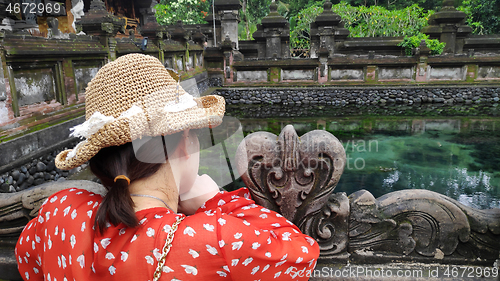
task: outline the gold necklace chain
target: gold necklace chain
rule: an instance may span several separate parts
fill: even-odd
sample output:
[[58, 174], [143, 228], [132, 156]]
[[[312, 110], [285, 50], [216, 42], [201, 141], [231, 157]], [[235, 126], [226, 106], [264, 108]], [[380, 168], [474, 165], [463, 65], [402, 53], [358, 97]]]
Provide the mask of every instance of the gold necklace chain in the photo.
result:
[[185, 217], [183, 216], [181, 217], [177, 216], [175, 221], [172, 225], [170, 230], [168, 233], [167, 238], [165, 244], [163, 248], [162, 255], [158, 262], [158, 265], [154, 274], [154, 276], [153, 281], [158, 281], [162, 273], [166, 258], [170, 250], [174, 236], [175, 231], [177, 230], [178, 226], [182, 221]]

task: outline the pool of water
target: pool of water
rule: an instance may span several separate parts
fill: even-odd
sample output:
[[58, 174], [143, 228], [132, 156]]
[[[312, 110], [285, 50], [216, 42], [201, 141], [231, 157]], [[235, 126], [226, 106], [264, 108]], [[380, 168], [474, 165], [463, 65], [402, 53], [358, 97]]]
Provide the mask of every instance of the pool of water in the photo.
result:
[[[459, 109], [465, 113], [454, 116], [447, 116], [431, 111], [425, 116], [409, 116], [413, 111], [394, 116], [384, 116], [365, 114], [357, 115], [355, 110], [348, 116], [328, 114], [321, 116], [321, 109], [313, 114], [299, 114], [294, 117], [265, 117], [257, 118], [247, 115], [248, 111], [229, 107], [226, 114], [235, 116], [240, 120], [245, 135], [257, 131], [268, 131], [278, 135], [287, 124], [292, 124], [299, 136], [316, 129], [329, 131], [341, 141], [347, 154], [347, 161], [344, 173], [335, 191], [350, 194], [361, 189], [366, 189], [376, 197], [394, 191], [405, 189], [427, 189], [449, 196], [468, 206], [481, 209], [500, 208], [500, 121], [500, 117], [485, 115], [476, 112], [475, 116], [466, 116], [466, 111]], [[252, 108], [258, 113], [259, 109]]]

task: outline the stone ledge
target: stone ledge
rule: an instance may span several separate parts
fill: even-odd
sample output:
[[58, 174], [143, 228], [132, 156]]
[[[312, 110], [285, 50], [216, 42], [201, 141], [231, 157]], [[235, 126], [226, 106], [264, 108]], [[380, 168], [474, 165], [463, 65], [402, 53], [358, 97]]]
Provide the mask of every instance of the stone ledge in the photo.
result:
[[37, 131], [3, 143], [0, 143], [0, 150], [3, 151], [0, 157], [0, 173], [4, 172], [28, 160], [24, 157], [34, 158], [39, 154], [43, 154], [49, 151], [54, 150], [58, 147], [67, 145], [67, 143], [76, 140], [73, 138], [69, 138], [69, 128], [70, 128], [83, 122], [86, 117], [82, 116], [75, 119]]

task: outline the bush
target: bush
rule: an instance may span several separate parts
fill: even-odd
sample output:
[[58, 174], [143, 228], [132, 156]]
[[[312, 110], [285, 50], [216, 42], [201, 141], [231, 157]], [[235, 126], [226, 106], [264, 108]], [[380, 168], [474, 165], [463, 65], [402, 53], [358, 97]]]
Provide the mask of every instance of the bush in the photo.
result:
[[411, 56], [412, 54], [412, 50], [413, 48], [417, 48], [420, 44], [421, 40], [425, 40], [426, 46], [431, 50], [430, 54], [433, 55], [440, 55], [443, 51], [445, 46], [445, 42], [441, 43], [439, 40], [435, 39], [429, 39], [429, 36], [425, 34], [419, 33], [418, 35], [410, 36], [412, 37], [405, 36], [404, 40], [400, 43], [397, 45], [403, 47], [407, 56]]

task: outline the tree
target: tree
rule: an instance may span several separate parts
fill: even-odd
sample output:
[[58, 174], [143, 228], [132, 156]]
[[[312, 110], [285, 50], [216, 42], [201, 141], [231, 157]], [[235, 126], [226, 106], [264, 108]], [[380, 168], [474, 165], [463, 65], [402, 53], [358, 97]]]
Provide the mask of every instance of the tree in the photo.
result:
[[[259, 24], [263, 18], [269, 14], [271, 4], [272, 0], [242, 0], [242, 9], [240, 10], [241, 20], [239, 27], [239, 38], [243, 40], [248, 40], [252, 39], [251, 34], [257, 30], [257, 24]], [[278, 12], [282, 15], [286, 17], [289, 11], [289, 5], [281, 1], [277, 1], [278, 8]]]
[[[385, 8], [389, 10], [400, 10], [415, 4], [421, 7], [425, 10], [439, 10], [442, 4], [442, 0], [349, 0], [345, 2], [353, 6], [367, 6], [365, 7], [374, 6], [380, 6]], [[332, 3], [335, 4], [340, 3], [340, 0], [333, 0]]]
[[243, 34], [239, 31], [241, 39], [247, 39], [247, 40], [251, 39], [251, 34], [257, 29], [256, 25], [261, 22], [259, 21], [269, 13], [269, 7], [271, 3], [271, 0], [242, 0], [242, 8], [240, 12], [242, 25], [241, 25], [244, 32], [244, 36], [241, 36]]
[[467, 24], [473, 28], [473, 33], [478, 34], [496, 34], [500, 33], [500, 0], [464, 0], [461, 7], [457, 9], [464, 11], [467, 15]]
[[210, 3], [206, 0], [161, 0], [160, 3], [155, 6], [156, 12], [156, 16], [157, 20], [160, 25], [170, 25], [175, 23], [180, 20], [185, 24], [192, 24], [205, 23], [207, 22], [203, 19], [207, 16], [210, 9]]

